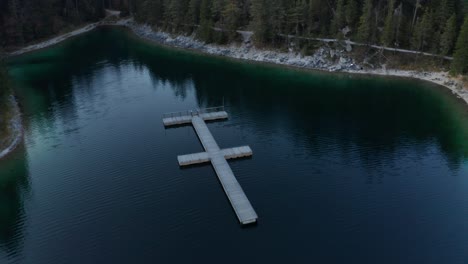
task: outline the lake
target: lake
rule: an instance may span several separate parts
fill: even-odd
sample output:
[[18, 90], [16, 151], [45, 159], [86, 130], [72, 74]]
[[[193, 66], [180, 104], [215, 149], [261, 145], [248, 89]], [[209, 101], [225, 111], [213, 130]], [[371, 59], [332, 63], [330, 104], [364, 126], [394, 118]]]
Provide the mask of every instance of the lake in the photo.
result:
[[[0, 263], [340, 263], [467, 263], [468, 252], [468, 108], [447, 89], [415, 80], [323, 73], [241, 62], [157, 46], [138, 39], [122, 28], [100, 28], [62, 44], [12, 59], [9, 64], [24, 117], [25, 133], [24, 143], [11, 155], [0, 162]], [[249, 145], [254, 153], [252, 158], [230, 161], [231, 168], [259, 216], [258, 225], [241, 228], [211, 165], [204, 165], [181, 169], [177, 162], [177, 155], [201, 152], [203, 148], [191, 126], [165, 129], [162, 123], [163, 113], [222, 105], [223, 101], [230, 116], [227, 121], [207, 123], [221, 148]]]

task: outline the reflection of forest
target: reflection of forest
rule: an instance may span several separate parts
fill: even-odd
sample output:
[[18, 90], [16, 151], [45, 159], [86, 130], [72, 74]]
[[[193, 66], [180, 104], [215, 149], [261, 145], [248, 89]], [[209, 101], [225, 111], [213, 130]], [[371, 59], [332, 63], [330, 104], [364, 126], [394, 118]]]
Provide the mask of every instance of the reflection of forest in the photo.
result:
[[22, 146], [12, 154], [7, 159], [0, 161], [1, 170], [0, 171], [0, 247], [5, 247], [8, 251], [15, 250], [18, 246], [22, 231], [21, 224], [23, 217], [23, 206], [25, 194], [29, 191], [28, 173], [25, 154]]
[[[199, 105], [218, 105], [224, 96], [226, 104], [239, 112], [250, 112], [252, 116], [261, 116], [272, 121], [251, 124], [259, 129], [276, 124], [275, 120], [287, 120], [286, 129], [300, 141], [313, 145], [314, 153], [320, 153], [321, 144], [319, 138], [324, 136], [337, 139], [345, 156], [353, 145], [363, 146], [359, 155], [363, 162], [378, 162], [392, 157], [402, 141], [419, 142], [435, 142], [448, 157], [450, 165], [456, 167], [468, 157], [468, 126], [467, 117], [460, 113], [442, 93], [434, 89], [414, 88], [416, 82], [375, 78], [351, 78], [341, 75], [330, 75], [306, 74], [277, 67], [261, 67], [250, 64], [231, 63], [224, 59], [215, 59], [164, 48], [157, 48], [126, 34], [123, 30], [103, 28], [57, 47], [23, 57], [12, 63], [28, 63], [20, 74], [28, 87], [34, 87], [33, 91], [28, 90], [27, 94], [40, 94], [36, 97], [45, 101], [42, 108], [44, 112], [53, 111], [51, 106], [55, 103], [69, 106], [63, 115], [74, 115], [75, 107], [70, 95], [75, 80], [91, 84], [94, 72], [104, 65], [112, 65], [117, 75], [122, 74], [123, 65], [132, 65], [137, 70], [148, 69], [154, 84], [168, 83], [176, 95], [184, 98], [188, 89], [195, 87]], [[87, 56], [80, 56], [75, 50], [87, 50]], [[95, 88], [89, 84], [88, 89]]]

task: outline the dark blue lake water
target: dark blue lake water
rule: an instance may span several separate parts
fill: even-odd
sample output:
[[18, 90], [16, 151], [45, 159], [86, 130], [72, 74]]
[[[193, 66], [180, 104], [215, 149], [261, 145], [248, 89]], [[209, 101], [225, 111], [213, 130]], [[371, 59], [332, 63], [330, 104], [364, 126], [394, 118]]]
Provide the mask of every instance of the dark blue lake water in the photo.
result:
[[[163, 48], [140, 41], [122, 29], [102, 28], [57, 46], [13, 59], [10, 67], [24, 114], [25, 142], [9, 159], [0, 161], [0, 263], [365, 263], [468, 263], [468, 112], [466, 107], [445, 89], [417, 81], [298, 71], [270, 66], [242, 63]], [[176, 156], [204, 150], [191, 126], [165, 130], [161, 119], [163, 113], [223, 104], [223, 97], [230, 116], [229, 120], [207, 124], [221, 148], [250, 145], [254, 153], [252, 159], [230, 161], [232, 169], [259, 216], [258, 225], [242, 229], [210, 165], [179, 169]]]

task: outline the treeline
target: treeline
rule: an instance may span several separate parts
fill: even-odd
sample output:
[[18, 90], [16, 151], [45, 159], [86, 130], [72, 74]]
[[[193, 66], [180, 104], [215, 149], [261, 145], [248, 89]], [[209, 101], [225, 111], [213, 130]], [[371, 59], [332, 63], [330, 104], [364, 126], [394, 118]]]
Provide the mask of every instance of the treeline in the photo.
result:
[[47, 37], [57, 33], [70, 26], [74, 26], [91, 21], [95, 21], [104, 16], [105, 0], [0, 0], [0, 47], [11, 47], [23, 45], [29, 42]]
[[7, 97], [10, 93], [10, 85], [8, 72], [5, 65], [4, 60], [2, 55], [0, 54], [0, 109], [3, 109], [1, 108], [3, 105], [1, 103], [5, 101], [3, 99], [7, 98]]
[[[10, 88], [10, 83], [8, 73], [3, 60], [3, 57], [0, 50], [0, 136], [4, 134], [6, 131], [8, 120], [6, 120], [8, 115], [8, 97], [9, 97], [11, 93]], [[1, 142], [1, 137], [0, 140]]]
[[468, 22], [464, 23], [465, 11], [464, 0], [128, 0], [129, 7], [138, 21], [155, 25], [174, 32], [186, 31], [196, 31], [199, 38], [208, 42], [228, 42], [238, 38], [237, 29], [250, 30], [254, 31], [254, 39], [257, 45], [266, 45], [279, 46], [288, 44], [287, 34], [302, 37], [316, 37], [348, 39], [367, 44], [373, 44], [391, 47], [409, 49], [443, 55], [454, 55], [453, 71], [457, 73], [466, 73], [468, 69]]
[[58, 33], [67, 27], [77, 25], [103, 17], [105, 8], [122, 10], [124, 14], [130, 13], [139, 21], [151, 24], [173, 32], [196, 32], [199, 38], [208, 42], [226, 43], [238, 39], [237, 29], [253, 31], [255, 43], [260, 46], [283, 47], [291, 42], [288, 36], [350, 39], [361, 43], [408, 49], [455, 57], [452, 66], [453, 73], [468, 73], [468, 23], [465, 14], [464, 0], [0, 0], [0, 47], [14, 47]]

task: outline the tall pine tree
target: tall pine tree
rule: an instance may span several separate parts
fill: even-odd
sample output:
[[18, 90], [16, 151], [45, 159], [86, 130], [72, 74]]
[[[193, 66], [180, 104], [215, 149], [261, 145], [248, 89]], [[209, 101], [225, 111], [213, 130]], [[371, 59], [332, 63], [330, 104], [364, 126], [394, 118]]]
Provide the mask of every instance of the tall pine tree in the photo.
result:
[[387, 46], [391, 46], [394, 42], [395, 36], [394, 9], [395, 4], [395, 0], [389, 0], [387, 14], [382, 34], [381, 41], [382, 45]]
[[239, 24], [240, 13], [241, 11], [239, 7], [237, 5], [237, 1], [235, 0], [227, 0], [227, 1], [223, 10], [222, 14], [224, 18], [223, 25], [224, 27], [227, 31], [228, 38], [229, 40], [233, 40], [235, 39], [237, 35], [237, 31]]
[[359, 26], [357, 34], [357, 39], [362, 42], [367, 43], [369, 43], [371, 37], [373, 24], [373, 18], [372, 13], [373, 15], [372, 8], [373, 10], [372, 0], [365, 0], [365, 2], [362, 11], [362, 15], [360, 18]]
[[330, 31], [331, 35], [336, 35], [340, 33], [341, 31], [345, 26], [346, 22], [346, 18], [345, 1], [343, 0], [338, 0], [336, 4], [336, 6], [333, 19], [331, 23], [331, 29]]
[[200, 10], [201, 0], [190, 0], [187, 13], [187, 24], [192, 25], [198, 25], [200, 21]]
[[425, 51], [430, 45], [430, 39], [434, 32], [433, 29], [433, 15], [432, 10], [426, 9], [421, 19], [417, 22], [415, 27], [413, 31], [413, 35], [411, 44], [413, 49], [420, 51]]
[[445, 56], [447, 55], [452, 51], [456, 37], [456, 25], [457, 27], [456, 20], [456, 16], [454, 13], [448, 20], [445, 25], [444, 32], [441, 38], [440, 49], [440, 53]]
[[211, 1], [209, 0], [202, 0], [200, 8], [200, 26], [197, 33], [197, 36], [204, 41], [208, 43], [212, 41], [213, 39], [213, 24], [211, 12]]
[[345, 9], [346, 22], [351, 29], [351, 30], [356, 31], [355, 27], [357, 22], [359, 19], [359, 8], [358, 4], [356, 0], [348, 0]]
[[266, 0], [252, 0], [251, 13], [252, 17], [252, 21], [254, 33], [254, 38], [257, 43], [261, 45], [265, 44], [273, 38], [273, 34], [272, 27], [270, 9], [271, 5], [270, 1]]
[[461, 74], [468, 73], [468, 20], [468, 16], [466, 16], [459, 35], [458, 38], [456, 46], [452, 64], [451, 68], [451, 72], [454, 74]]

